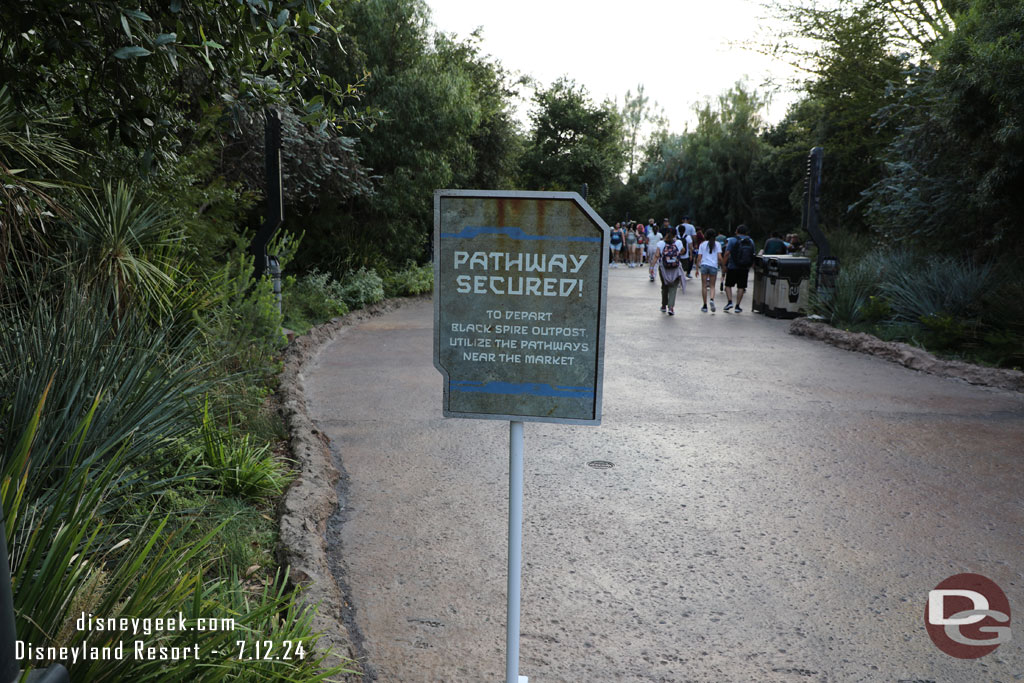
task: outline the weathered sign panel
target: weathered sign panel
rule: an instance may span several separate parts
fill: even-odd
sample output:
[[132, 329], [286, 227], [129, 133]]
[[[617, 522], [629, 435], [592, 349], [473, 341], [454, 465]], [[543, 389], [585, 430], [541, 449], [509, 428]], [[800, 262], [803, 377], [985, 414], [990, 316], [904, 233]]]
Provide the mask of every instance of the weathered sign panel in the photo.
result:
[[444, 376], [443, 414], [450, 417], [600, 424], [607, 276], [608, 227], [577, 193], [438, 190], [434, 198], [435, 224], [434, 239], [435, 313], [434, 364]]

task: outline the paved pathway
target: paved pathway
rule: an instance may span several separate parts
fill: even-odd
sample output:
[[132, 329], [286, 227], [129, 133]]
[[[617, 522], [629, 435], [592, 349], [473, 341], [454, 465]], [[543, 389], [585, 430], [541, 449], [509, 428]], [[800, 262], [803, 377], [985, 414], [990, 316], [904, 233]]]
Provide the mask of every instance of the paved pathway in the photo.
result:
[[[674, 319], [658, 313], [657, 289], [641, 270], [617, 269], [610, 274], [603, 426], [527, 425], [521, 673], [532, 681], [1024, 681], [1024, 621], [1014, 617], [1015, 640], [980, 660], [956, 660], [936, 650], [923, 629], [926, 593], [947, 576], [966, 571], [987, 575], [1002, 587], [1017, 615], [1024, 614], [1024, 396], [929, 376], [787, 333], [788, 323], [753, 314], [702, 314], [696, 285], [680, 297]], [[304, 372], [309, 410], [331, 439], [349, 477], [342, 511], [332, 531], [341, 577], [348, 586], [372, 673], [380, 681], [494, 681], [503, 680], [508, 423], [441, 418], [441, 376], [431, 365], [432, 306], [426, 300], [344, 331], [323, 347]], [[614, 462], [612, 469], [595, 470], [586, 463], [599, 459]]]

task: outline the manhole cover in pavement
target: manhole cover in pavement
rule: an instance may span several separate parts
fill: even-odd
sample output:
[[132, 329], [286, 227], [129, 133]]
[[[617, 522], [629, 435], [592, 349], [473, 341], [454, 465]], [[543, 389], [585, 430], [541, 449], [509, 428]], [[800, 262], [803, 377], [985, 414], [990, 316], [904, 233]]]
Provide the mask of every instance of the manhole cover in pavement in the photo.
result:
[[614, 466], [612, 462], [603, 460], [595, 460], [587, 463], [588, 466], [595, 469], [608, 469]]

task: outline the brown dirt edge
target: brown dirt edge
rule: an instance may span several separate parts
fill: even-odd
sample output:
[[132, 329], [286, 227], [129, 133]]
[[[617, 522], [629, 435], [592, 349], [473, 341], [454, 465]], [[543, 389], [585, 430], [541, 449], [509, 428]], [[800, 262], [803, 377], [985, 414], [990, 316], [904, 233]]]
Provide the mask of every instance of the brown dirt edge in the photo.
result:
[[[291, 583], [302, 588], [301, 599], [304, 604], [317, 606], [312, 629], [321, 635], [317, 648], [322, 652], [329, 648], [332, 654], [325, 663], [330, 666], [344, 664], [339, 654], [356, 663], [347, 665], [359, 669], [357, 652], [342, 616], [345, 599], [329, 567], [327, 555], [326, 524], [338, 505], [336, 488], [340, 475], [332, 462], [328, 439], [316, 427], [307, 414], [302, 371], [304, 364], [341, 329], [397, 309], [415, 299], [386, 300], [315, 327], [308, 333], [294, 339], [286, 348], [278, 392], [281, 399], [281, 410], [290, 434], [291, 448], [298, 474], [285, 494], [280, 507], [278, 561], [288, 569]], [[343, 680], [361, 680], [353, 675]]]
[[915, 370], [944, 377], [960, 379], [972, 384], [1023, 392], [1024, 388], [1024, 372], [1007, 369], [985, 367], [960, 361], [943, 360], [924, 350], [904, 343], [884, 341], [870, 334], [851, 332], [835, 328], [826, 323], [805, 318], [799, 318], [790, 323], [790, 334], [815, 338], [843, 349], [874, 355]]

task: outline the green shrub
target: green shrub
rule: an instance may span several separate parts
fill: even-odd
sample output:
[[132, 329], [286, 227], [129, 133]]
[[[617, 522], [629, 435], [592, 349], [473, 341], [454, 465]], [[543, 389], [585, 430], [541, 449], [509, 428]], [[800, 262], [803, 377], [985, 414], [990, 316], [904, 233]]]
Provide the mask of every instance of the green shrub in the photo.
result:
[[341, 284], [333, 279], [330, 274], [315, 269], [309, 273], [298, 278], [291, 276], [286, 277], [282, 290], [285, 325], [290, 329], [301, 334], [307, 332], [312, 326], [345, 314], [349, 309], [344, 300]]
[[[31, 461], [28, 494], [42, 504], [53, 495], [53, 488], [70, 476], [92, 477], [119, 448], [119, 459], [127, 464], [113, 484], [115, 491], [126, 493], [162, 475], [153, 468], [152, 452], [163, 447], [168, 441], [191, 430], [194, 424], [192, 401], [209, 389], [212, 383], [195, 357], [195, 348], [202, 342], [197, 330], [179, 335], [174, 327], [154, 329], [143, 316], [128, 310], [115, 326], [106, 314], [106, 295], [79, 290], [70, 282], [56, 303], [28, 296], [26, 307], [0, 307], [0, 443], [0, 465], [4, 464], [14, 445], [12, 440], [29, 424], [40, 396], [47, 394], [47, 411], [43, 414]], [[80, 437], [86, 440], [77, 451], [70, 450], [76, 427], [95, 401], [88, 432]], [[105, 507], [115, 504], [108, 496]]]
[[865, 322], [873, 324], [887, 320], [891, 314], [891, 307], [887, 299], [879, 295], [869, 295], [867, 299], [861, 306], [859, 310], [859, 315]]
[[342, 278], [340, 288], [340, 295], [351, 311], [379, 302], [385, 298], [383, 279], [372, 269], [361, 268], [357, 271], [348, 273]]
[[430, 263], [419, 266], [410, 260], [406, 262], [404, 269], [390, 273], [384, 277], [384, 292], [386, 297], [413, 296], [433, 291], [433, 267]]
[[277, 307], [272, 282], [269, 278], [253, 279], [253, 259], [240, 245], [221, 269], [207, 278], [203, 288], [208, 298], [203, 307], [194, 313], [198, 325], [206, 339], [206, 356], [230, 372], [242, 371], [258, 377], [274, 370], [272, 358], [288, 343], [281, 329], [282, 316]]

